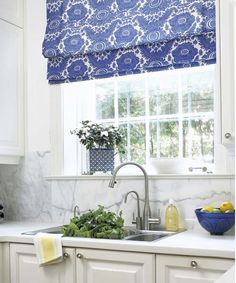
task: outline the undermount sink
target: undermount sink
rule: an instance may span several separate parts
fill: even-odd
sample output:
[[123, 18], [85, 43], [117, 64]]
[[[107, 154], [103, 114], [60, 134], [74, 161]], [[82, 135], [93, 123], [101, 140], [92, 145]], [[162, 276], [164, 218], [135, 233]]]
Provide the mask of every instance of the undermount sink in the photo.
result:
[[26, 235], [36, 235], [38, 233], [43, 233], [58, 234], [62, 234], [61, 230], [62, 228], [62, 226], [56, 226], [58, 227], [54, 227], [43, 229], [33, 231], [29, 231], [21, 233], [21, 234]]
[[161, 231], [143, 230], [132, 230], [128, 228], [125, 231], [126, 236], [125, 236], [124, 240], [137, 241], [146, 241], [150, 242], [151, 241], [155, 241], [165, 237], [173, 235], [177, 233], [178, 232], [172, 232], [163, 230]]
[[[170, 236], [176, 234], [176, 232], [162, 231], [156, 231], [142, 230], [138, 230], [134, 228], [126, 227], [125, 228], [125, 236], [123, 240], [136, 241], [146, 241], [150, 242], [151, 241], [155, 241], [165, 237]], [[35, 235], [40, 232], [44, 233], [55, 234], [62, 234], [61, 231], [62, 226], [56, 226], [58, 227], [54, 227], [43, 229], [32, 231], [30, 231], [22, 233], [22, 234], [27, 235]]]

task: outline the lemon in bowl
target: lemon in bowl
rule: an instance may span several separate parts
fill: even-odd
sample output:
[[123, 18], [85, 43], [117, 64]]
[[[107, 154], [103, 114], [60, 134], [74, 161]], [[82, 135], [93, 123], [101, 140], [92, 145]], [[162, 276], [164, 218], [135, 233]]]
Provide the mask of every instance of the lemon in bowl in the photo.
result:
[[199, 208], [195, 210], [195, 213], [200, 224], [200, 225], [212, 235], [222, 235], [232, 227], [235, 223], [235, 213], [234, 206], [229, 201], [227, 206], [224, 204], [227, 202], [223, 202], [220, 206], [220, 207], [215, 208], [211, 206], [203, 207], [204, 208]]
[[231, 211], [232, 212], [234, 211], [234, 207], [232, 203], [230, 202], [223, 202], [220, 206], [220, 208], [219, 206], [220, 211], [224, 213], [228, 211], [229, 212]]

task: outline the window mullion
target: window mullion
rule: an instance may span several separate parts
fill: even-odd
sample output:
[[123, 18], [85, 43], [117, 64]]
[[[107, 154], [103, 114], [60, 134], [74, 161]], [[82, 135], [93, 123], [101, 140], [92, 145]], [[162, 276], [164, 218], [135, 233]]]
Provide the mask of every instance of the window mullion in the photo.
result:
[[179, 125], [178, 127], [179, 145], [179, 157], [183, 157], [183, 95], [182, 78], [182, 70], [178, 72], [178, 102], [179, 114], [178, 121]]
[[115, 124], [118, 128], [119, 124], [119, 111], [118, 106], [119, 108], [118, 97], [118, 85], [117, 80], [113, 79], [114, 91], [114, 114]]
[[148, 85], [148, 81], [147, 74], [145, 74], [145, 119], [146, 135], [145, 139], [146, 143], [146, 163], [148, 163], [148, 161], [150, 158], [150, 142], [150, 137], [149, 114], [149, 98]]

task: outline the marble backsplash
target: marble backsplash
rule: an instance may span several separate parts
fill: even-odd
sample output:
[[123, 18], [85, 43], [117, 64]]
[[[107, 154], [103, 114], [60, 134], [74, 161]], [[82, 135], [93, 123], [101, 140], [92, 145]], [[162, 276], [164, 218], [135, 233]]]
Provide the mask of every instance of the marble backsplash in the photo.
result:
[[[46, 152], [35, 152], [27, 155], [18, 166], [6, 165], [0, 165], [0, 197], [4, 204], [6, 220], [8, 220], [67, 223], [73, 215], [73, 206], [79, 205], [81, 213], [94, 208], [99, 204], [103, 205], [113, 211], [117, 212], [122, 210], [126, 225], [131, 224], [133, 212], [136, 214], [137, 206], [135, 196], [130, 195], [126, 204], [124, 202], [124, 197], [127, 192], [131, 190], [135, 190], [139, 193], [141, 200], [141, 206], [143, 206], [144, 200], [144, 181], [141, 179], [119, 179], [114, 189], [108, 188], [109, 179], [103, 179], [99, 178], [90, 180], [86, 179], [68, 180], [46, 180], [44, 176], [49, 176], [49, 165], [50, 154]], [[169, 199], [173, 198], [183, 219], [190, 219], [194, 218], [194, 209], [201, 206], [209, 204], [217, 206], [224, 200], [234, 200], [234, 180], [231, 178], [210, 178], [204, 179], [150, 179], [149, 183], [151, 208], [153, 217], [157, 217], [159, 209], [163, 225], [164, 219], [165, 209]]]

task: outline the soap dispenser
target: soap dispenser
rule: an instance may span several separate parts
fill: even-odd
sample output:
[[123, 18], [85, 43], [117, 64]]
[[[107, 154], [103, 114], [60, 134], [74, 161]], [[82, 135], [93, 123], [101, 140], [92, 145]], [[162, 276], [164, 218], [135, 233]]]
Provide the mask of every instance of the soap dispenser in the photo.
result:
[[171, 198], [169, 201], [169, 203], [166, 209], [165, 220], [165, 226], [167, 231], [177, 231], [179, 228], [179, 218], [178, 211], [175, 205], [174, 206], [174, 202]]

